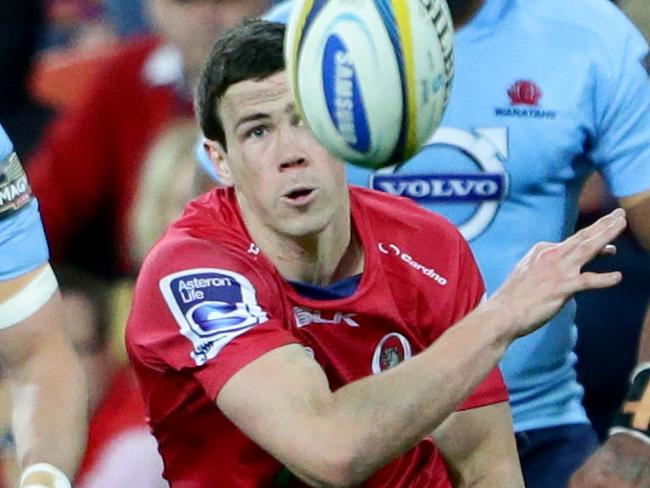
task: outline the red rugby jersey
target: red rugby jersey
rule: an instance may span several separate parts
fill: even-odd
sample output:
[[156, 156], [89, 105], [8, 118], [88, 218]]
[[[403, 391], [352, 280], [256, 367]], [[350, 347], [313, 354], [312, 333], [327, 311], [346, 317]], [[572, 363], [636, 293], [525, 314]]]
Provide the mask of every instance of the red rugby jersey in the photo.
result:
[[[311, 349], [328, 377], [332, 390], [370, 374], [378, 373], [419, 352], [477, 305], [484, 294], [483, 283], [469, 248], [456, 229], [445, 220], [405, 199], [355, 187], [350, 189], [352, 220], [365, 252], [365, 268], [355, 294], [336, 300], [313, 300], [299, 295], [250, 239], [242, 221], [232, 189], [218, 189], [192, 202], [150, 253], [140, 273], [126, 333], [127, 348], [140, 382], [150, 421], [165, 463], [165, 476], [175, 488], [214, 486], [235, 487], [273, 486], [282, 466], [241, 432], [219, 411], [214, 400], [227, 380], [250, 361], [279, 346], [297, 342]], [[368, 479], [364, 487], [450, 487], [443, 460], [431, 441], [427, 439]], [[471, 408], [508, 400], [500, 372], [496, 368], [459, 409]]]

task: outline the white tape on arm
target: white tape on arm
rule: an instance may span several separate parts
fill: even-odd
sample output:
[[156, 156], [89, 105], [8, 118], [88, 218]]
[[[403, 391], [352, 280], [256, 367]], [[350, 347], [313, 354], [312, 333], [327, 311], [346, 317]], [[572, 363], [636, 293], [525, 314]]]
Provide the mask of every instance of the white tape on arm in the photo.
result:
[[648, 412], [648, 406], [647, 399], [650, 394], [650, 362], [645, 362], [640, 364], [636, 367], [631, 375], [631, 385], [628, 391], [621, 408], [615, 417], [613, 424], [608, 433], [611, 436], [617, 434], [625, 434], [634, 437], [650, 446], [650, 427], [647, 416]]
[[[66, 475], [60, 470], [51, 464], [45, 463], [38, 463], [28, 467], [23, 473], [21, 477], [20, 488], [71, 488], [71, 484]], [[42, 477], [36, 482], [27, 481], [29, 477], [38, 474], [44, 474], [52, 480], [47, 484], [43, 484]]]
[[4, 329], [24, 320], [40, 309], [54, 294], [58, 286], [56, 278], [49, 264], [40, 273], [19, 292], [0, 304], [0, 329]]

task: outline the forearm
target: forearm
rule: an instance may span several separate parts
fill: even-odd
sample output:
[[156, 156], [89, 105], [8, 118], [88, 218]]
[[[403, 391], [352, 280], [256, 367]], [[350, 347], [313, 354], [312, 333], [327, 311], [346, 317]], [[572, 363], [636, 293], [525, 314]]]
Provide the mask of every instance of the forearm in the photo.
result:
[[524, 482], [522, 476], [521, 469], [517, 464], [516, 468], [511, 465], [499, 464], [488, 467], [485, 471], [474, 473], [472, 477], [467, 477], [451, 472], [450, 477], [454, 488], [492, 488], [496, 487], [503, 488], [524, 488]]
[[[337, 426], [329, 432], [346, 435], [345, 443], [354, 447], [351, 453], [351, 476], [353, 480], [362, 481], [386, 463], [420, 441], [437, 427], [475, 388], [500, 360], [510, 339], [496, 333], [501, 327], [499, 314], [494, 313], [492, 309], [481, 308], [475, 311], [441, 337], [429, 348], [414, 358], [382, 374], [366, 378], [343, 387], [334, 394], [333, 412], [330, 424]], [[338, 437], [333, 443], [342, 442]]]
[[[649, 425], [643, 410], [643, 398], [647, 398], [647, 383], [643, 384], [643, 378], [636, 374], [634, 382], [630, 387], [611, 428], [609, 438], [585, 463], [572, 477], [570, 488], [609, 488], [614, 486], [622, 488], [630, 488], [650, 485], [650, 448]], [[650, 191], [645, 193], [622, 199], [621, 203], [628, 211], [630, 226], [639, 242], [650, 252]], [[638, 362], [639, 366], [650, 362], [650, 307], [643, 322], [638, 352]]]
[[616, 211], [559, 244], [540, 243], [518, 264], [508, 279], [492, 297], [447, 331], [423, 352], [380, 374], [355, 381], [332, 393], [324, 370], [301, 346], [294, 344], [281, 347], [266, 353], [239, 370], [221, 389], [216, 399], [218, 407], [240, 430], [305, 481], [314, 486], [354, 486], [361, 483], [387, 462], [403, 453], [433, 431], [496, 365], [512, 340], [535, 330], [561, 309], [569, 296], [583, 290], [616, 285], [621, 279], [620, 273], [581, 273], [581, 268], [621, 232], [625, 225], [624, 212]]
[[434, 431], [432, 436], [436, 445], [440, 450], [445, 460], [447, 469], [454, 487], [460, 488], [471, 487], [481, 487], [520, 488], [524, 486], [519, 459], [513, 432], [512, 416], [507, 401], [475, 408], [454, 412]]
[[[627, 211], [630, 229], [637, 240], [646, 251], [650, 254], [650, 191], [646, 191], [632, 196], [620, 199], [620, 203]], [[650, 307], [648, 307], [642, 329], [641, 337], [638, 354], [638, 363], [650, 361]]]
[[61, 322], [61, 298], [57, 292], [42, 308], [22, 322], [2, 331], [0, 358], [7, 374], [12, 393], [13, 415], [13, 428], [16, 440], [19, 463], [24, 468], [32, 464], [42, 462], [50, 463], [72, 477], [76, 470], [85, 445], [86, 429], [86, 390], [84, 376], [75, 354], [64, 332]]
[[20, 464], [23, 468], [36, 463], [46, 462], [61, 469], [71, 480], [75, 473], [85, 446], [86, 434], [86, 390], [82, 372], [78, 364], [71, 356], [64, 354], [53, 356], [44, 354], [19, 368], [9, 371], [13, 402], [13, 428], [16, 439], [17, 453]]

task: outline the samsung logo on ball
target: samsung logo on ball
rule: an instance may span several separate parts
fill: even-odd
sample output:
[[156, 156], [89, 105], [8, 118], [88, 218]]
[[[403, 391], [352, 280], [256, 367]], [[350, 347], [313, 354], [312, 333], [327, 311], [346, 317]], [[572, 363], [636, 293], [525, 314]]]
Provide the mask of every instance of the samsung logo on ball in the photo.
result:
[[417, 201], [432, 202], [452, 201], [457, 202], [474, 202], [500, 200], [504, 198], [507, 188], [506, 175], [499, 173], [482, 173], [478, 174], [445, 174], [423, 175], [376, 174], [371, 177], [371, 188], [395, 195], [407, 197]]
[[370, 134], [366, 112], [361, 95], [353, 61], [347, 48], [338, 35], [333, 34], [328, 38], [324, 51], [322, 70], [322, 75], [325, 97], [329, 114], [338, 131], [351, 148], [362, 153], [368, 151], [370, 147]]

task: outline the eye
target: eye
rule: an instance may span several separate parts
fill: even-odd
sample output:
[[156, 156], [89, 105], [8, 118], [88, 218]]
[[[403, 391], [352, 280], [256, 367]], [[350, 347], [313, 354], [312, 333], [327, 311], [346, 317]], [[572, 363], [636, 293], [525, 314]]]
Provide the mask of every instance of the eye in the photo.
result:
[[259, 138], [264, 136], [268, 131], [268, 129], [263, 125], [259, 125], [254, 127], [253, 127], [245, 132], [245, 138]]

